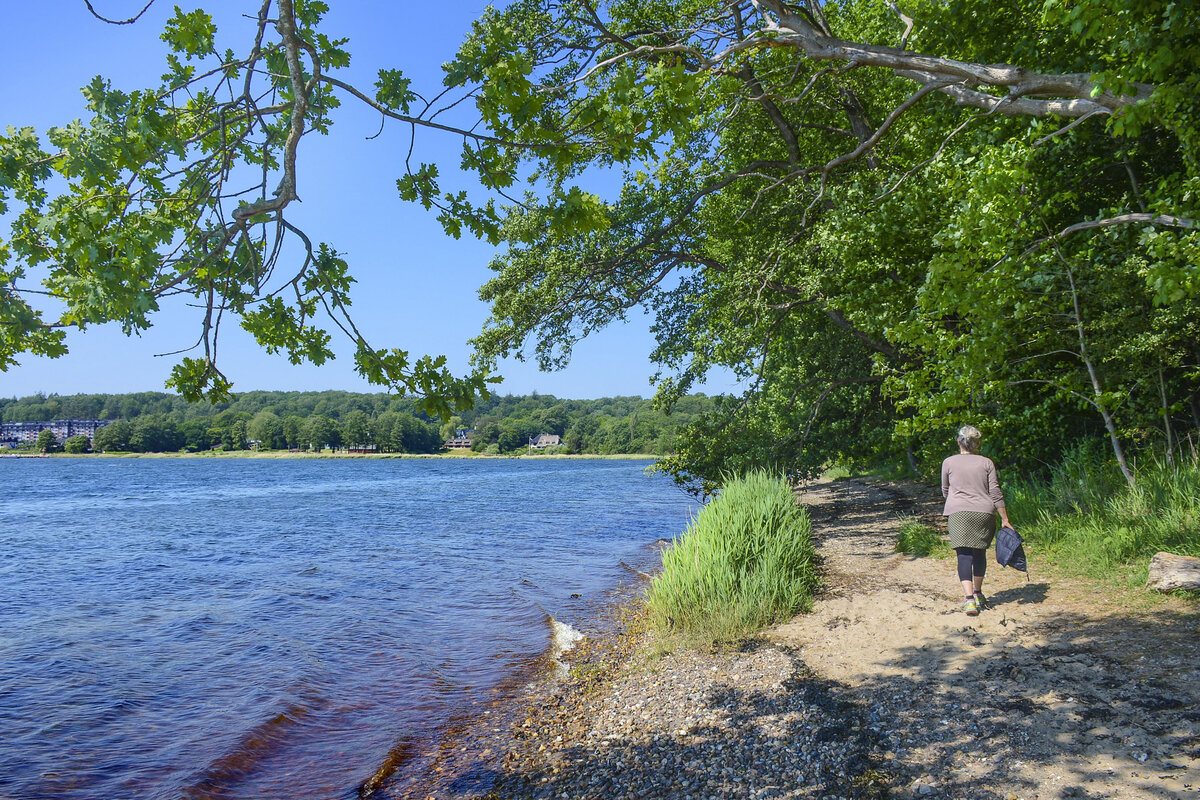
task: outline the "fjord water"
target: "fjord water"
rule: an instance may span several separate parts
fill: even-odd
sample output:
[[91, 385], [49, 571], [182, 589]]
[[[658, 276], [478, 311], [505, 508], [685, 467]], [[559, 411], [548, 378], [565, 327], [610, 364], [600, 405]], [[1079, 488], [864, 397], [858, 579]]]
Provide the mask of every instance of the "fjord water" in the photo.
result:
[[417, 460], [0, 459], [0, 798], [350, 798], [375, 775], [403, 784], [406, 752], [429, 751], [507, 685], [533, 677], [553, 637], [547, 617], [579, 624], [605, 592], [630, 576], [624, 563], [649, 565], [655, 541], [681, 533], [695, 505], [664, 477], [644, 475], [645, 461]]

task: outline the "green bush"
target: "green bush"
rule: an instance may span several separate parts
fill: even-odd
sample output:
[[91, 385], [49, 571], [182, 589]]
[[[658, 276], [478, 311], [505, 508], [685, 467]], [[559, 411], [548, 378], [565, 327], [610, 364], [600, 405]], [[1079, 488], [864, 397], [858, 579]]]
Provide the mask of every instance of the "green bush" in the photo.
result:
[[672, 634], [694, 644], [715, 644], [735, 641], [771, 624], [811, 608], [813, 592], [818, 583], [815, 554], [807, 512], [799, 504], [785, 479], [758, 472], [727, 482], [715, 499], [699, 512], [684, 534], [663, 555], [663, 570], [651, 583], [648, 599], [652, 622], [660, 632]]
[[901, 518], [895, 551], [915, 556], [922, 557], [932, 556], [936, 558], [948, 557], [951, 551], [948, 543], [938, 531], [920, 522], [914, 517]]
[[63, 445], [64, 452], [75, 454], [87, 453], [90, 448], [90, 439], [85, 435], [75, 435], [66, 439]]

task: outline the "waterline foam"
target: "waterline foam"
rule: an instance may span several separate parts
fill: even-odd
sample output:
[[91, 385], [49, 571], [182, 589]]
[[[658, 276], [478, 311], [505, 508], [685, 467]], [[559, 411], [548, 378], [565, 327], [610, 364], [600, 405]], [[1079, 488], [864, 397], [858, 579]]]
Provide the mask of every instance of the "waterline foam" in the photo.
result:
[[559, 621], [552, 617], [548, 617], [552, 632], [552, 660], [555, 672], [555, 677], [560, 679], [565, 678], [568, 672], [568, 665], [561, 659], [564, 654], [574, 648], [577, 643], [585, 638], [584, 634], [567, 624]]

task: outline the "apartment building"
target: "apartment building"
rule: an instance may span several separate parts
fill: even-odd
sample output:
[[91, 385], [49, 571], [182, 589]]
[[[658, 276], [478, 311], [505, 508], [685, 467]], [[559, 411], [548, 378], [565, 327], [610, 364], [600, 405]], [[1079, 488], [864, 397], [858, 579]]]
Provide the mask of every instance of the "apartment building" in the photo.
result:
[[57, 441], [61, 443], [71, 436], [84, 435], [93, 440], [97, 430], [109, 424], [112, 420], [82, 419], [61, 419], [57, 420], [32, 422], [0, 422], [0, 447], [14, 447], [34, 442], [41, 431], [48, 429], [53, 432]]

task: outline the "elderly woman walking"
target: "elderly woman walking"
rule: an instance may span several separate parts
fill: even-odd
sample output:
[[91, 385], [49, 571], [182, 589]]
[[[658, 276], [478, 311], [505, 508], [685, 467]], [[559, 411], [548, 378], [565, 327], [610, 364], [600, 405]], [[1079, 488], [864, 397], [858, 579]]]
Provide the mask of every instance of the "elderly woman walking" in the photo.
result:
[[969, 424], [958, 431], [957, 438], [960, 453], [946, 458], [942, 464], [941, 482], [945, 503], [943, 515], [947, 517], [950, 543], [957, 555], [957, 570], [965, 595], [963, 610], [969, 616], [977, 616], [987, 603], [982, 588], [986, 567], [986, 550], [996, 533], [996, 515], [998, 511], [1004, 526], [1011, 527], [994, 463], [988, 458], [979, 454], [981, 432]]

